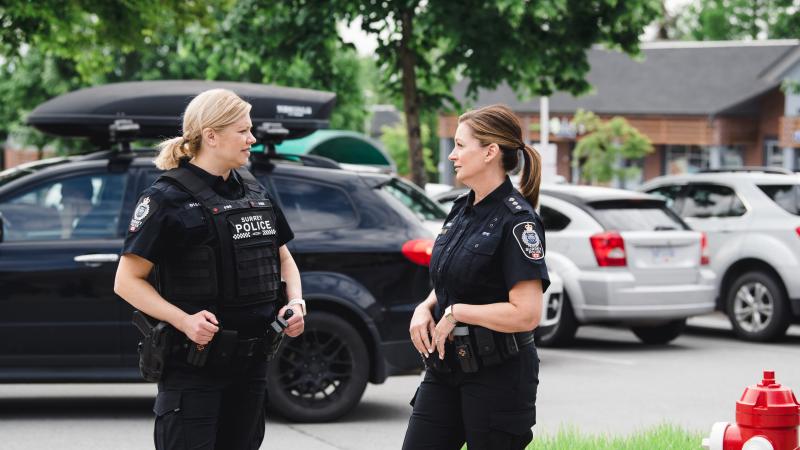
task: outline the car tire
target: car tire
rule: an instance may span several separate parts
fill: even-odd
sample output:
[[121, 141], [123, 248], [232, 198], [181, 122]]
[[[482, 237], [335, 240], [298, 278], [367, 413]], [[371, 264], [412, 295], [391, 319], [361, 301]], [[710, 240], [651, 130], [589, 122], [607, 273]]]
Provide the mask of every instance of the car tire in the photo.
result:
[[632, 332], [644, 343], [650, 345], [665, 345], [677, 338], [686, 328], [686, 319], [681, 319], [668, 322], [664, 324], [652, 326], [639, 326], [631, 327]]
[[285, 338], [275, 357], [269, 364], [267, 376], [267, 393], [270, 410], [296, 422], [325, 422], [335, 420], [353, 409], [361, 399], [368, 380], [369, 368], [369, 358], [366, 347], [359, 333], [343, 319], [325, 312], [312, 312], [305, 317], [305, 331], [297, 338]]
[[770, 274], [760, 271], [749, 271], [736, 278], [727, 291], [725, 307], [729, 319], [736, 335], [743, 340], [761, 342], [776, 340], [784, 335], [791, 322], [791, 316], [788, 302], [784, 291], [775, 277]]
[[536, 344], [541, 347], [566, 347], [573, 343], [579, 325], [575, 317], [572, 305], [565, 290], [560, 303], [561, 310], [558, 322], [551, 326], [537, 328], [534, 333]]

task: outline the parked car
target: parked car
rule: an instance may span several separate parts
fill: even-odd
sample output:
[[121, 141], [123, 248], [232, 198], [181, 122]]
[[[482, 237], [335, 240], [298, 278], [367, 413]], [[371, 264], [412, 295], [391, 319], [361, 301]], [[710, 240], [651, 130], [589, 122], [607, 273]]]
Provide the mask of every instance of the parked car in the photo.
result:
[[[107, 149], [124, 141], [120, 130], [109, 137], [109, 124], [123, 114], [139, 126], [139, 139], [176, 134], [166, 123], [176, 125], [186, 103], [199, 92], [214, 87], [226, 87], [241, 93], [253, 104], [252, 117], [256, 130], [264, 123], [282, 122], [290, 134], [299, 135], [323, 123], [332, 94], [246, 84], [180, 81], [128, 83], [86, 89], [51, 100], [32, 113], [30, 121], [46, 131], [60, 135], [82, 135], [106, 144], [104, 150], [85, 155], [43, 160], [0, 172], [0, 378], [0, 382], [106, 382], [139, 381], [136, 347], [140, 336], [131, 324], [131, 307], [113, 293], [113, 281], [128, 222], [139, 193], [161, 174], [152, 163], [155, 152]], [[331, 421], [356, 406], [368, 382], [381, 383], [390, 375], [420, 371], [422, 362], [409, 340], [408, 326], [413, 309], [431, 290], [428, 272], [432, 236], [414, 212], [384, 189], [402, 181], [387, 174], [362, 174], [340, 169], [329, 159], [303, 157], [293, 163], [273, 154], [254, 155], [250, 168], [283, 210], [296, 236], [288, 245], [301, 271], [303, 290], [309, 310], [303, 335], [285, 342], [269, 371], [269, 398], [276, 411], [295, 421]], [[292, 104], [295, 111], [313, 111], [315, 115], [300, 122], [276, 114], [275, 105]], [[269, 136], [259, 132], [261, 141], [269, 141]]]
[[442, 207], [446, 211], [450, 211], [454, 203], [455, 199], [464, 194], [469, 192], [469, 188], [454, 188], [448, 191], [432, 195], [432, 198], [438, 202]]
[[727, 314], [737, 337], [754, 341], [767, 341], [781, 338], [791, 323], [800, 320], [800, 198], [800, 176], [769, 169], [744, 168], [677, 176], [667, 176], [656, 178], [642, 185], [640, 190], [659, 196], [694, 229], [702, 231], [707, 235], [712, 268], [717, 275], [717, 308]]
[[[658, 198], [622, 190], [587, 186], [547, 185], [542, 188], [540, 198], [540, 212], [545, 228], [547, 245], [546, 260], [548, 267], [562, 277], [564, 286], [563, 298], [551, 298], [547, 303], [543, 323], [536, 331], [537, 342], [543, 346], [565, 346], [571, 344], [579, 325], [597, 323], [622, 324], [629, 327], [639, 339], [648, 344], [665, 344], [676, 338], [683, 331], [687, 317], [713, 311], [713, 275], [704, 256], [705, 241], [701, 233], [693, 231]], [[440, 201], [450, 201], [453, 195], [439, 195]]]
[[393, 196], [414, 213], [417, 218], [422, 221], [434, 237], [441, 230], [441, 223], [447, 218], [447, 212], [439, 203], [432, 199], [420, 188], [416, 185], [399, 177], [394, 177], [381, 185], [381, 190]]

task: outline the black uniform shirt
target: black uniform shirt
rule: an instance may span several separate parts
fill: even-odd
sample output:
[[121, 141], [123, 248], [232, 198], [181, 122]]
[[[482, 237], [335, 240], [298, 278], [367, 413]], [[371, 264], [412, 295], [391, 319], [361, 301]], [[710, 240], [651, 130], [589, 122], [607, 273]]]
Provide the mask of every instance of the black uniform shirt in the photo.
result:
[[[133, 253], [157, 265], [165, 255], [183, 251], [188, 247], [199, 245], [207, 245], [218, 249], [218, 238], [209, 214], [192, 196], [168, 181], [159, 180], [142, 192], [128, 230], [122, 254]], [[240, 334], [250, 336], [261, 335], [266, 326], [274, 317], [274, 305], [263, 304], [254, 306], [219, 311], [217, 315], [224, 328], [239, 330]], [[227, 180], [209, 173], [185, 159], [179, 165], [187, 168], [211, 186], [215, 192], [225, 198], [233, 200], [244, 196], [244, 188], [242, 182], [233, 171]], [[281, 210], [275, 201], [270, 198], [276, 215], [277, 241], [279, 247], [291, 241], [294, 236]]]
[[436, 319], [440, 319], [445, 307], [455, 303], [486, 304], [507, 301], [509, 292], [518, 281], [541, 279], [543, 292], [550, 284], [544, 257], [545, 253], [545, 236], [541, 219], [531, 206], [506, 177], [503, 183], [476, 205], [474, 205], [474, 191], [457, 198], [434, 245], [430, 267], [431, 276], [437, 296]]

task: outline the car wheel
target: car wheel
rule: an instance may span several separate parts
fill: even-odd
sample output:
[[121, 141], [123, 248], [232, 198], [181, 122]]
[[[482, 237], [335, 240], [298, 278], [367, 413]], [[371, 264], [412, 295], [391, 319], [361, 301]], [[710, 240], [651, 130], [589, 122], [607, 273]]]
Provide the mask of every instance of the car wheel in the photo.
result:
[[639, 326], [631, 327], [632, 332], [645, 344], [654, 345], [664, 345], [675, 339], [685, 330], [686, 324], [686, 319], [678, 319], [661, 325], [649, 326]]
[[782, 337], [790, 324], [789, 306], [783, 290], [773, 276], [763, 272], [754, 271], [741, 274], [733, 283], [727, 291], [726, 311], [735, 333], [740, 338], [751, 341], [769, 341]]
[[568, 295], [565, 291], [560, 299], [551, 297], [551, 301], [546, 306], [544, 312], [546, 317], [542, 319], [549, 319], [557, 318], [554, 324], [550, 326], [538, 327], [534, 333], [537, 346], [545, 347], [562, 347], [570, 345], [573, 341], [578, 327], [579, 326], [574, 314]]
[[347, 322], [329, 313], [316, 312], [306, 315], [304, 333], [295, 338], [286, 338], [268, 368], [267, 388], [270, 409], [292, 421], [303, 422], [324, 422], [336, 419], [350, 411], [361, 399], [368, 380], [369, 360], [366, 347], [359, 333]]

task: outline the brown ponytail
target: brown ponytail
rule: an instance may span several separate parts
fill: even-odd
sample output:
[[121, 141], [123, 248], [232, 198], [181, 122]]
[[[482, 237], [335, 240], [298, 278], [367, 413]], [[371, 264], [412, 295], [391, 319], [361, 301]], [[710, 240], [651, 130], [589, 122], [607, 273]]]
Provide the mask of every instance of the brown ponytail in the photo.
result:
[[541, 157], [537, 151], [523, 142], [522, 135], [522, 128], [518, 118], [509, 108], [504, 105], [497, 104], [466, 112], [459, 117], [458, 122], [468, 124], [472, 130], [473, 136], [484, 146], [495, 143], [501, 148], [501, 162], [504, 170], [508, 172], [517, 168], [519, 164], [519, 155], [522, 154], [524, 163], [521, 172], [520, 192], [534, 208], [538, 207], [542, 168]]
[[541, 157], [539, 153], [529, 145], [523, 145], [522, 152], [524, 165], [521, 171], [520, 192], [534, 208], [538, 208], [539, 198], [539, 194], [541, 182], [542, 166]]

